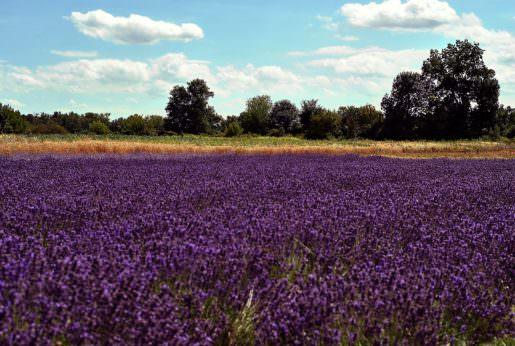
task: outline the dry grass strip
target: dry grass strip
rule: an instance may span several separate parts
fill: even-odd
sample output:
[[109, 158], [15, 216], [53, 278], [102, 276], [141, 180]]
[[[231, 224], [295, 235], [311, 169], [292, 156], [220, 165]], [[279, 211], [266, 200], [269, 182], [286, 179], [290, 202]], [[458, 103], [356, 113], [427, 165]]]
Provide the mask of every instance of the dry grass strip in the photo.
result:
[[0, 155], [33, 154], [61, 154], [66, 155], [81, 154], [85, 155], [100, 154], [134, 154], [139, 153], [162, 154], [261, 154], [265, 155], [284, 154], [328, 154], [332, 155], [353, 154], [365, 156], [379, 156], [413, 158], [497, 158], [511, 159], [515, 158], [515, 144], [507, 143], [473, 141], [473, 142], [374, 142], [367, 141], [362, 144], [337, 144], [333, 142], [326, 145], [291, 145], [269, 146], [264, 145], [252, 146], [216, 145], [212, 146], [192, 144], [160, 143], [129, 141], [96, 140], [92, 139], [69, 141], [61, 141], [49, 140], [35, 141], [23, 139], [9, 140], [0, 137]]

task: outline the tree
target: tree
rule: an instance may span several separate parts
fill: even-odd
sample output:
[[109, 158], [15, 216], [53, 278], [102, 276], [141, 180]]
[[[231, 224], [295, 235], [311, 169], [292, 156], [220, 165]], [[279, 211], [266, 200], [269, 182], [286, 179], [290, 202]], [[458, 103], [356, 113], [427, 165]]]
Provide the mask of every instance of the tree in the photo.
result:
[[146, 134], [146, 126], [145, 119], [140, 115], [137, 114], [129, 116], [127, 119], [123, 119], [121, 129], [122, 133], [130, 135], [142, 135]]
[[383, 116], [381, 112], [375, 109], [375, 107], [371, 105], [366, 105], [359, 107], [352, 106], [346, 107], [340, 107], [339, 114], [341, 115], [342, 129], [343, 136], [347, 138], [377, 138], [378, 135], [383, 122]]
[[168, 104], [166, 108], [167, 116], [165, 127], [167, 130], [179, 133], [188, 133], [197, 134], [209, 132], [214, 122], [219, 120], [213, 107], [209, 106], [208, 101], [215, 95], [209, 88], [204, 80], [200, 79], [196, 79], [189, 82], [186, 88], [182, 86], [176, 86], [171, 90]]
[[324, 112], [324, 109], [320, 106], [318, 104], [318, 100], [313, 99], [311, 100], [306, 100], [302, 101], [301, 110], [299, 114], [300, 120], [302, 127], [305, 131], [307, 130], [310, 124], [311, 120], [313, 116], [319, 115]]
[[246, 106], [246, 110], [240, 114], [240, 123], [245, 133], [252, 133], [264, 135], [267, 133], [269, 127], [270, 115], [271, 110], [273, 105], [270, 96], [264, 95], [260, 95], [252, 98], [247, 101]]
[[22, 133], [26, 130], [27, 124], [25, 120], [22, 116], [19, 111], [15, 111], [13, 108], [8, 105], [2, 105], [0, 102], [0, 133]]
[[165, 122], [163, 117], [158, 115], [150, 115], [152, 116], [147, 116], [145, 119], [145, 130], [146, 134], [151, 135], [160, 135], [164, 133], [164, 124]]
[[105, 135], [109, 133], [109, 127], [104, 123], [100, 121], [95, 121], [89, 124], [89, 132], [99, 135]]
[[498, 108], [499, 84], [495, 77], [495, 71], [487, 67], [483, 59], [484, 50], [476, 43], [472, 43], [467, 40], [462, 41], [458, 40], [455, 44], [449, 44], [443, 51], [431, 50], [429, 58], [423, 63], [422, 72], [422, 78], [427, 81], [431, 94], [437, 101], [434, 107], [430, 107], [430, 122], [443, 124], [444, 133], [430, 133], [431, 136], [441, 136], [449, 138], [476, 137], [485, 133], [494, 126], [496, 114]]
[[224, 132], [224, 136], [227, 137], [235, 137], [240, 136], [243, 132], [243, 130], [239, 122], [235, 121], [230, 121], [232, 122], [229, 122]]
[[299, 130], [300, 126], [299, 112], [296, 106], [288, 100], [283, 100], [276, 102], [272, 108], [270, 115], [270, 128], [273, 130], [277, 130], [281, 134], [293, 133]]
[[394, 80], [390, 95], [385, 95], [381, 104], [384, 114], [384, 118], [383, 137], [394, 139], [402, 139], [415, 138], [419, 135], [422, 122], [427, 115], [428, 105], [430, 98], [427, 94], [429, 88], [426, 82], [420, 73], [414, 72], [402, 72]]
[[336, 112], [322, 109], [322, 111], [318, 112], [311, 116], [310, 122], [307, 126], [305, 136], [309, 139], [326, 139], [339, 136], [341, 127], [341, 119], [340, 115]]

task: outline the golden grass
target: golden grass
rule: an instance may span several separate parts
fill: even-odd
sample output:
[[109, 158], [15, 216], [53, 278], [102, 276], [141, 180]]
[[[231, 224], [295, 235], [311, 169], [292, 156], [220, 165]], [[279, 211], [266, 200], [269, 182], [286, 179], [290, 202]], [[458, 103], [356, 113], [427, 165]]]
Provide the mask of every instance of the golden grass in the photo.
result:
[[511, 142], [463, 141], [450, 142], [400, 141], [363, 141], [343, 142], [331, 141], [326, 143], [317, 142], [312, 145], [304, 143], [300, 145], [291, 144], [271, 145], [262, 144], [254, 145], [235, 145], [234, 143], [209, 145], [200, 143], [153, 142], [149, 141], [84, 138], [74, 140], [38, 139], [20, 136], [0, 136], [0, 155], [31, 154], [62, 154], [66, 155], [79, 154], [131, 154], [140, 153], [163, 154], [262, 154], [266, 155], [283, 154], [328, 154], [332, 155], [353, 154], [365, 156], [380, 156], [410, 158], [501, 158], [507, 159], [515, 158], [515, 144]]

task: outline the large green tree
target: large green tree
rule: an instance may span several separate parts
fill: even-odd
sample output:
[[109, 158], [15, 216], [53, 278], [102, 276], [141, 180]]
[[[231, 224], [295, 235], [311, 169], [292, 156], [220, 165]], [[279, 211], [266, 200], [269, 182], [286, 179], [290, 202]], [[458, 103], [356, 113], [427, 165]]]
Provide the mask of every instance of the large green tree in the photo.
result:
[[302, 101], [301, 105], [301, 109], [299, 115], [302, 128], [306, 131], [309, 127], [311, 120], [314, 116], [321, 115], [324, 111], [323, 107], [318, 104], [318, 100], [313, 99], [311, 100], [306, 100]]
[[243, 129], [247, 133], [252, 133], [264, 135], [266, 134], [269, 128], [270, 114], [273, 104], [270, 96], [266, 95], [260, 95], [247, 100], [246, 107], [245, 111], [241, 113], [239, 121]]
[[383, 137], [395, 139], [402, 139], [415, 138], [420, 135], [420, 129], [425, 118], [428, 114], [428, 102], [430, 99], [428, 95], [428, 87], [424, 81], [421, 74], [416, 72], [401, 72], [395, 79], [393, 83], [391, 93], [383, 98], [381, 105], [384, 113], [384, 118]]
[[431, 88], [430, 93], [436, 102], [430, 108], [429, 117], [430, 124], [438, 125], [437, 129], [445, 128], [443, 133], [435, 133], [429, 129], [429, 135], [453, 138], [468, 137], [476, 137], [487, 133], [495, 124], [496, 114], [499, 107], [499, 84], [495, 76], [495, 71], [487, 67], [483, 59], [484, 50], [480, 48], [479, 44], [470, 42], [466, 40], [462, 41], [458, 40], [455, 44], [449, 44], [443, 51], [431, 50], [429, 58], [423, 63], [422, 72], [423, 79], [427, 81], [427, 85]]
[[477, 137], [491, 132], [496, 124], [496, 116], [499, 105], [499, 84], [495, 76], [495, 71], [487, 67], [483, 59], [484, 50], [476, 43], [458, 40], [455, 44], [450, 44], [442, 50], [431, 50], [429, 58], [424, 61], [422, 68], [422, 73], [410, 72], [404, 72], [398, 75], [394, 81], [391, 93], [383, 98], [382, 107], [385, 114], [384, 136], [398, 139], [409, 138], [456, 138]]
[[300, 129], [300, 125], [299, 112], [297, 108], [291, 101], [287, 100], [283, 100], [276, 102], [272, 108], [270, 115], [270, 129], [278, 131], [282, 134], [293, 133]]
[[188, 133], [197, 134], [210, 132], [215, 125], [220, 120], [213, 107], [209, 105], [209, 99], [213, 97], [214, 93], [210, 90], [205, 81], [201, 79], [196, 79], [189, 82], [186, 87], [182, 86], [176, 86], [171, 90], [168, 104], [166, 108], [167, 116], [165, 127], [167, 130], [179, 133]]

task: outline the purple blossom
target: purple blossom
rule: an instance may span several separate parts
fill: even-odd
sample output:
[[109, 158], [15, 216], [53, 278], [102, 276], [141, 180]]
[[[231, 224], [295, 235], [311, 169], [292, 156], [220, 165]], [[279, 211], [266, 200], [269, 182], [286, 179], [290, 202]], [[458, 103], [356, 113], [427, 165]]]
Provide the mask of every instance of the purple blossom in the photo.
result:
[[0, 158], [0, 344], [164, 344], [319, 344], [360, 343], [430, 344], [463, 341], [476, 343], [500, 337], [514, 337], [515, 245], [515, 160], [417, 160], [324, 156], [223, 156], [168, 157], [144, 156], [97, 158]]

